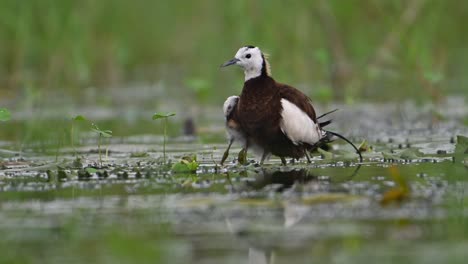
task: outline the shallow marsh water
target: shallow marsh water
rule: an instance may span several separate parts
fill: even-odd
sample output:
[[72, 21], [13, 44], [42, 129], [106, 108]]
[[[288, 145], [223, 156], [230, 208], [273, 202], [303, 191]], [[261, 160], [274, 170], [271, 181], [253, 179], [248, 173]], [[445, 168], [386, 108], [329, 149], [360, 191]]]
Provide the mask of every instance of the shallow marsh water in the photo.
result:
[[[311, 165], [301, 161], [283, 167], [275, 157], [262, 167], [252, 162], [246, 166], [237, 165], [234, 161], [239, 148], [232, 149], [228, 163], [222, 167], [217, 164], [226, 145], [222, 140], [203, 144], [199, 140], [171, 139], [166, 149], [172, 165], [188, 154], [196, 154], [199, 166], [194, 173], [182, 173], [171, 170], [171, 165], [161, 165], [161, 137], [135, 135], [112, 141], [102, 148], [110, 150], [101, 165], [94, 143], [76, 147], [77, 154], [70, 148], [61, 148], [58, 158], [29, 152], [17, 153], [6, 144], [0, 174], [0, 249], [0, 262], [7, 263], [311, 263], [465, 263], [468, 253], [468, 205], [467, 201], [468, 175], [466, 155], [455, 157], [456, 135], [468, 135], [468, 129], [463, 123], [468, 112], [466, 105], [457, 101], [439, 109], [419, 107], [413, 105], [391, 106], [360, 105], [336, 115], [334, 131], [344, 131], [357, 142], [366, 139], [372, 148], [364, 154], [364, 162], [359, 163], [349, 147], [337, 141], [324, 157], [316, 154]], [[214, 135], [223, 129], [215, 129]], [[214, 120], [215, 125], [223, 120]]]

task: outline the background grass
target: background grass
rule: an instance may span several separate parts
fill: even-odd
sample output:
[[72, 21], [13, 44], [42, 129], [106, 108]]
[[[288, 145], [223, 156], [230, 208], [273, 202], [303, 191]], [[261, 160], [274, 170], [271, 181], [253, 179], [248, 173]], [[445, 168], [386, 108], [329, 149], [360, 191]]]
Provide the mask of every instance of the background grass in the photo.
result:
[[[248, 44], [257, 45], [271, 55], [273, 75], [277, 80], [298, 86], [318, 101], [367, 99], [376, 100], [410, 98], [420, 100], [439, 100], [447, 94], [466, 93], [466, 76], [468, 56], [467, 37], [463, 29], [467, 22], [468, 2], [428, 0], [389, 1], [369, 0], [296, 1], [288, 3], [277, 0], [257, 0], [219, 1], [211, 0], [191, 1], [187, 0], [161, 1], [142, 0], [130, 1], [119, 0], [83, 1], [61, 0], [3, 0], [0, 4], [0, 95], [2, 104], [16, 104], [31, 100], [40, 101], [55, 93], [70, 96], [73, 104], [83, 100], [83, 88], [92, 88], [107, 93], [117, 89], [132, 89], [135, 83], [164, 83], [165, 95], [176, 98], [193, 97], [192, 104], [220, 104], [226, 96], [239, 92], [242, 84], [239, 70], [220, 71], [218, 65], [233, 56], [239, 47]], [[104, 104], [96, 99], [95, 103]]]

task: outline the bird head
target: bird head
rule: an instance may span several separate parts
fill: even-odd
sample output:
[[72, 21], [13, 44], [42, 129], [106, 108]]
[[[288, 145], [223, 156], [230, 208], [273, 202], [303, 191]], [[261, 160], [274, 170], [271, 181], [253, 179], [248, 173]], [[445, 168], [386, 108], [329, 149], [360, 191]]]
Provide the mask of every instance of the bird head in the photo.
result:
[[257, 47], [251, 46], [244, 46], [238, 50], [233, 59], [230, 60], [221, 65], [221, 67], [226, 67], [232, 65], [237, 65], [244, 69], [245, 77], [245, 81], [263, 75], [270, 75], [269, 64], [261, 50]]

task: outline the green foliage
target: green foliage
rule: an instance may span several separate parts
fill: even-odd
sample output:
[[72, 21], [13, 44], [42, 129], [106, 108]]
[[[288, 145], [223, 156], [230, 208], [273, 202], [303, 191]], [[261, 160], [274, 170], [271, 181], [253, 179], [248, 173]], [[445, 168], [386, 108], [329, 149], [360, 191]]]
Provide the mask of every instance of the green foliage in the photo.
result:
[[95, 124], [93, 122], [91, 130], [99, 134], [99, 136], [106, 137], [104, 138], [108, 138], [112, 137], [112, 131], [110, 130], [103, 130], [99, 129], [99, 127]]
[[197, 159], [196, 155], [192, 155], [194, 156], [187, 156], [183, 157], [180, 161], [174, 164], [173, 165], [171, 169], [174, 173], [195, 173], [199, 165], [197, 161]]
[[[93, 123], [92, 126], [91, 130], [95, 132], [99, 135], [98, 138], [98, 145], [99, 161], [102, 166], [102, 162], [101, 145], [101, 137], [108, 138], [112, 137], [112, 131], [110, 130], [101, 130], [98, 126]], [[106, 157], [107, 155], [107, 150], [106, 152]]]
[[[466, 24], [468, 1], [421, 1], [423, 5], [419, 12], [410, 12], [406, 9], [412, 1], [363, 1], [357, 4], [334, 1], [297, 1], [286, 5], [280, 0], [251, 2], [247, 0], [231, 1], [208, 0], [201, 3], [188, 0], [162, 1], [141, 0], [135, 1], [102, 0], [98, 1], [30, 1], [2, 0], [0, 4], [0, 38], [2, 42], [0, 53], [0, 76], [5, 76], [0, 83], [0, 89], [26, 88], [35, 87], [42, 90], [66, 89], [71, 94], [78, 95], [82, 87], [99, 87], [132, 82], [162, 80], [174, 87], [190, 87], [173, 93], [182, 97], [194, 92], [198, 99], [215, 103], [238, 90], [241, 82], [236, 71], [220, 73], [217, 66], [235, 53], [236, 49], [245, 44], [259, 45], [272, 56], [273, 74], [279, 81], [295, 84], [306, 84], [308, 94], [317, 93], [319, 100], [329, 100], [330, 96], [340, 96], [333, 86], [334, 71], [341, 62], [336, 54], [340, 54], [347, 59], [350, 71], [346, 93], [356, 98], [362, 95], [376, 97], [428, 97], [430, 93], [421, 93], [421, 90], [434, 90], [430, 85], [440, 84], [445, 92], [463, 92], [464, 87], [457, 84], [466, 79], [468, 53], [465, 47], [467, 38], [460, 26]], [[369, 61], [375, 61], [378, 50], [386, 51], [383, 62], [370, 66]], [[408, 12], [415, 16], [413, 23], [402, 21]], [[386, 39], [393, 39], [393, 50], [385, 50]], [[341, 53], [333, 50], [333, 46], [342, 46]], [[331, 23], [326, 19], [327, 9]], [[241, 16], [244, 23], [238, 23]]]
[[0, 108], [0, 121], [6, 121], [10, 120], [11, 116], [11, 114], [9, 110], [5, 108]]

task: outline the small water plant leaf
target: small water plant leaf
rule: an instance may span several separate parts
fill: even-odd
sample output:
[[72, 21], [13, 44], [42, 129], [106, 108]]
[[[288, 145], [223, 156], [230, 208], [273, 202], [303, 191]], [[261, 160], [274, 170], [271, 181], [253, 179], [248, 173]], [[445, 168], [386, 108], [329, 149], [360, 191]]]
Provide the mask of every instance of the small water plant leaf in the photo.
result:
[[90, 173], [91, 174], [96, 173], [98, 170], [94, 168], [90, 167], [86, 167], [88, 168], [85, 168], [86, 172]]
[[73, 121], [85, 121], [87, 120], [86, 117], [85, 117], [82, 115], [78, 115], [72, 118]]
[[102, 130], [97, 127], [97, 125], [93, 124], [92, 124], [92, 126], [91, 130], [99, 134], [104, 137], [108, 137], [106, 138], [112, 137], [112, 131], [110, 130]]
[[194, 155], [190, 155], [184, 156], [181, 158], [181, 161], [190, 162], [197, 161], [197, 157], [194, 153]]
[[197, 169], [199, 165], [196, 161], [189, 162], [185, 160], [181, 160], [180, 162], [174, 163], [171, 169], [173, 173], [187, 173], [196, 172]]
[[321, 155], [323, 160], [324, 159], [333, 159], [333, 153], [327, 151], [320, 148], [318, 148], [317, 150]]
[[191, 173], [196, 172], [197, 169], [199, 165], [197, 161], [197, 156], [195, 155], [189, 155], [182, 157], [180, 161], [176, 163], [172, 166], [171, 170], [176, 173]]
[[112, 131], [110, 130], [103, 130], [105, 131], [101, 131], [101, 133], [103, 137], [108, 137], [106, 138], [112, 137]]
[[359, 145], [358, 150], [361, 152], [365, 152], [370, 150], [370, 148], [367, 141], [365, 140]]
[[187, 169], [188, 167], [189, 171], [193, 172], [197, 172], [196, 171], [199, 165], [196, 161], [192, 161], [192, 162], [187, 164]]
[[10, 120], [11, 116], [11, 114], [9, 110], [5, 108], [0, 108], [0, 121], [6, 121]]
[[152, 120], [162, 119], [163, 118], [167, 118], [173, 116], [177, 115], [176, 114], [175, 112], [169, 112], [165, 113], [161, 112], [158, 112], [154, 114], [153, 113]]

